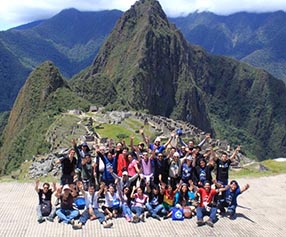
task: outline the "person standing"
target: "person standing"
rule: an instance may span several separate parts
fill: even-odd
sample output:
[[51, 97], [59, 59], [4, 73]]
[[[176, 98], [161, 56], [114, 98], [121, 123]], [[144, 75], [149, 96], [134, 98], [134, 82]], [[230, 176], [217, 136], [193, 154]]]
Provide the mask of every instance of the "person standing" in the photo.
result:
[[65, 184], [69, 184], [73, 183], [74, 179], [76, 164], [77, 166], [77, 160], [75, 156], [76, 151], [72, 148], [69, 152], [68, 155], [61, 158], [56, 161], [56, 164], [61, 164], [62, 169], [61, 184], [63, 187]]

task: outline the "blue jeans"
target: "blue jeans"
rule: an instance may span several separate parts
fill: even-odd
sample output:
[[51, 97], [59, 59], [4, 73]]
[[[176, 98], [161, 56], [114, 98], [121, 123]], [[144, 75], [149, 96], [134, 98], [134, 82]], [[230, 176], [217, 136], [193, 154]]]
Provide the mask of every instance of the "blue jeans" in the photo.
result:
[[203, 217], [207, 215], [209, 216], [212, 222], [215, 222], [216, 218], [217, 207], [216, 209], [216, 207], [212, 207], [211, 206], [210, 211], [207, 211], [205, 207], [197, 207], [196, 210], [197, 219], [199, 220], [203, 220]]
[[227, 212], [230, 216], [234, 216], [236, 212], [236, 205], [231, 205], [227, 207]]
[[127, 204], [125, 203], [126, 204], [122, 204], [122, 213], [125, 217], [128, 216], [130, 218], [132, 218], [132, 214], [131, 210]]
[[69, 210], [61, 209], [61, 208], [56, 211], [56, 214], [60, 219], [61, 220], [65, 223], [68, 224], [72, 220], [79, 215], [79, 211], [74, 209]]
[[147, 202], [146, 207], [151, 215], [154, 216], [152, 215], [157, 215], [162, 209], [163, 211], [163, 207], [164, 208], [162, 204], [160, 204], [154, 207], [155, 206], [152, 206], [149, 202], [148, 204]]
[[134, 212], [135, 213], [137, 217], [141, 217], [139, 216], [144, 212], [144, 208], [135, 206], [132, 206], [131, 208], [132, 212]]
[[[105, 221], [105, 215], [96, 208], [93, 208], [94, 213], [97, 218], [101, 224], [102, 223]], [[82, 222], [80, 223], [85, 224], [90, 217], [89, 211], [90, 210], [86, 209], [85, 210], [80, 217], [79, 222]]]

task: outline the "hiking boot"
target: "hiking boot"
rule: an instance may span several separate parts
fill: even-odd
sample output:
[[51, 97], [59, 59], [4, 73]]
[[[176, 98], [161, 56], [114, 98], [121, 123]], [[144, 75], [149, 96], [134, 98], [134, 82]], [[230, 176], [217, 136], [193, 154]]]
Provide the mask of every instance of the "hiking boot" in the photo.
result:
[[45, 218], [50, 222], [54, 222], [54, 218], [50, 217]]
[[82, 229], [82, 223], [80, 222], [76, 223], [74, 223], [72, 227], [72, 228], [76, 230], [77, 229]]
[[214, 225], [212, 221], [213, 220], [208, 219], [206, 222], [207, 225], [211, 227], [214, 227]]
[[153, 218], [157, 220], [161, 221], [161, 219], [159, 215], [155, 214], [151, 216], [153, 217]]
[[204, 225], [204, 221], [202, 220], [197, 220], [197, 226], [201, 226]]
[[46, 220], [44, 219], [43, 219], [42, 217], [37, 220], [40, 225], [42, 223]]
[[103, 224], [103, 227], [106, 228], [110, 228], [114, 225], [113, 224], [112, 222], [108, 223]]

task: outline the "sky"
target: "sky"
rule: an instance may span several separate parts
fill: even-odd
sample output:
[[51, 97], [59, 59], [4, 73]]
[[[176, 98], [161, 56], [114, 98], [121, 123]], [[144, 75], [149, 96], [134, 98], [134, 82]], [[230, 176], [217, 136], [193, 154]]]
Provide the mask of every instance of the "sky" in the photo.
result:
[[[82, 11], [95, 11], [116, 9], [124, 11], [128, 10], [137, 0], [0, 0], [0, 30], [6, 30], [10, 28], [38, 20], [47, 19], [55, 15], [64, 9], [71, 8], [75, 8]], [[209, 11], [221, 15], [229, 15], [229, 14], [241, 11], [256, 12], [270, 12], [278, 10], [286, 11], [286, 0], [159, 0], [160, 3], [167, 16], [171, 17], [182, 16], [186, 15], [195, 11]]]

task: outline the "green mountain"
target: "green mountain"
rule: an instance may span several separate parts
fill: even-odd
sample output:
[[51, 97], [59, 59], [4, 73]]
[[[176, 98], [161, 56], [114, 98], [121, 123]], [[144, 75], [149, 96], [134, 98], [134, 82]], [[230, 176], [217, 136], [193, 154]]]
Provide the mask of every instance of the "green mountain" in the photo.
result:
[[0, 60], [4, 62], [0, 64], [0, 83], [6, 86], [0, 87], [0, 111], [5, 111], [11, 108], [19, 90], [23, 85], [29, 73], [36, 67], [44, 61], [49, 60], [55, 63], [59, 68], [64, 76], [69, 78], [91, 64], [97, 52], [112, 29], [116, 21], [122, 12], [117, 10], [96, 12], [81, 12], [74, 9], [68, 9], [61, 12], [48, 20], [40, 21], [33, 24], [29, 24], [6, 31], [0, 33]]
[[[0, 81], [2, 86], [0, 90], [0, 111], [10, 110], [19, 90], [23, 85], [28, 75], [33, 69], [46, 60], [52, 61], [57, 65], [64, 76], [70, 78], [91, 64], [94, 58], [118, 19], [122, 15], [122, 11], [81, 12], [75, 9], [66, 9], [49, 19], [29, 23], [0, 33]], [[255, 66], [263, 68], [270, 72], [276, 77], [286, 82], [285, 62], [286, 52], [284, 44], [286, 36], [284, 23], [286, 19], [286, 12], [280, 12], [253, 14], [255, 13], [238, 13], [227, 16], [220, 16], [207, 12], [190, 14], [186, 17], [170, 18], [169, 21], [176, 24], [190, 44], [197, 44], [205, 48], [209, 53], [230, 56]]]
[[[199, 47], [190, 45], [176, 27], [169, 22], [159, 3], [153, 0], [142, 0], [136, 2], [119, 20], [91, 66], [72, 80], [71, 84], [78, 94], [94, 103], [106, 105], [110, 108], [123, 109], [147, 110], [151, 113], [188, 121], [206, 131], [211, 131], [220, 137], [224, 137], [236, 144], [240, 143], [244, 145], [249, 154], [255, 155], [259, 159], [273, 158], [282, 155], [286, 150], [285, 118], [286, 114], [286, 92], [284, 83], [276, 79], [264, 70], [257, 69], [233, 59], [221, 56], [212, 56]], [[103, 97], [102, 93], [108, 96]]]
[[20, 91], [15, 102], [12, 110], [10, 114], [7, 126], [5, 128], [2, 142], [2, 146], [0, 149], [0, 173], [9, 172], [20, 165], [23, 161], [31, 159], [33, 155], [49, 151], [49, 144], [44, 140], [44, 136], [50, 125], [57, 118], [55, 117], [69, 109], [73, 109], [77, 108], [86, 109], [89, 107], [89, 103], [72, 92], [66, 82], [62, 77], [57, 68], [52, 63], [47, 61], [42, 64], [33, 71]]
[[18, 93], [19, 89], [16, 85], [24, 83], [29, 73], [28, 69], [22, 65], [18, 58], [13, 55], [0, 41], [0, 86], [1, 84], [0, 91], [0, 111], [9, 111], [13, 102], [12, 98], [16, 98]]
[[215, 54], [230, 56], [250, 64], [257, 67], [264, 68], [276, 77], [283, 80], [286, 84], [286, 50], [285, 46], [286, 32], [286, 28], [285, 24], [286, 18], [286, 13], [282, 11], [267, 13], [251, 13], [241, 12], [226, 16], [221, 16], [208, 12], [204, 12], [200, 13], [196, 12], [185, 17], [171, 18], [170, 21], [174, 22], [178, 28], [182, 31], [187, 40], [193, 44], [197, 44], [203, 47], [210, 53]]

